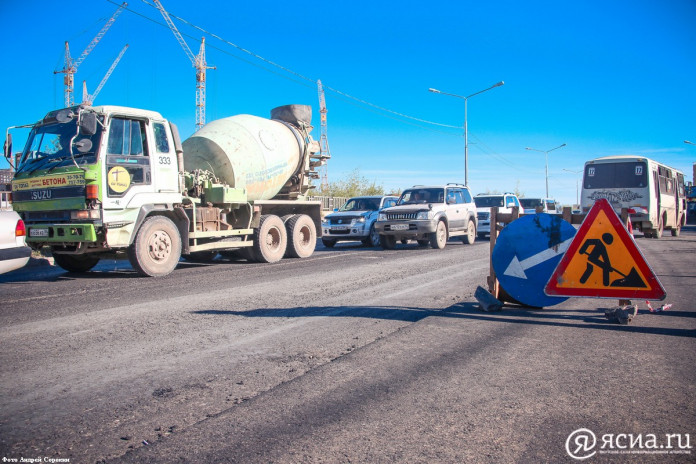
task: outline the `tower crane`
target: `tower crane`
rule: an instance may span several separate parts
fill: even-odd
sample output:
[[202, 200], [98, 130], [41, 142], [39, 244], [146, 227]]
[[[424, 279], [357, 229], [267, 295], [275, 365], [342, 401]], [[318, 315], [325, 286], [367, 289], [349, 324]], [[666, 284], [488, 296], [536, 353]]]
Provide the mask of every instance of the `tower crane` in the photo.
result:
[[160, 11], [168, 26], [190, 60], [196, 71], [196, 130], [200, 129], [205, 123], [206, 91], [206, 69], [217, 69], [213, 66], [208, 66], [206, 62], [205, 53], [205, 37], [202, 38], [198, 55], [193, 55], [193, 53], [172, 21], [169, 15], [159, 0], [154, 0], [155, 5]]
[[93, 94], [90, 95], [87, 90], [86, 81], [83, 81], [83, 99], [82, 103], [88, 105], [92, 105], [92, 104], [108, 79], [130, 45], [126, 44], [117, 57], [109, 69], [96, 89]]
[[327, 111], [323, 86], [322, 85], [321, 80], [317, 80], [320, 110], [321, 125], [320, 134], [320, 146], [319, 161], [321, 168], [321, 188], [322, 192], [328, 191], [328, 166], [327, 161], [331, 156], [327, 136]]
[[77, 60], [73, 60], [70, 54], [69, 45], [68, 41], [65, 42], [65, 61], [64, 68], [58, 71], [54, 71], [54, 74], [61, 73], [65, 74], [64, 79], [65, 93], [65, 106], [70, 107], [74, 105], [74, 76], [78, 68], [87, 56], [94, 48], [115, 21], [122, 11], [127, 6], [127, 2], [123, 2], [85, 49]]

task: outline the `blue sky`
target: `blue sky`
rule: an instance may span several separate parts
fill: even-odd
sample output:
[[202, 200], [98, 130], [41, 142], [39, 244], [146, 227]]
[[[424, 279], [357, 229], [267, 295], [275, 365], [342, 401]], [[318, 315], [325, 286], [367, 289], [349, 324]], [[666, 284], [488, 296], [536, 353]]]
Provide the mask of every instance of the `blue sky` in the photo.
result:
[[[651, 157], [683, 171], [692, 181], [692, 165], [696, 160], [696, 146], [684, 144], [685, 139], [696, 142], [696, 4], [695, 0], [511, 1], [304, 1], [299, 3], [275, 1], [205, 1], [161, 0], [167, 10], [190, 24], [173, 19], [196, 55], [203, 34], [195, 25], [291, 71], [274, 66], [206, 34], [207, 60], [218, 69], [207, 72], [207, 121], [243, 112], [267, 117], [272, 107], [290, 103], [311, 104], [314, 110], [315, 138], [320, 138], [316, 80], [356, 99], [326, 89], [328, 137], [332, 155], [328, 168], [329, 181], [340, 179], [355, 169], [389, 189], [464, 180], [463, 100], [428, 92], [429, 87], [467, 96], [503, 80], [505, 84], [468, 100], [469, 154], [469, 183], [473, 192], [521, 190], [526, 196], [544, 196], [544, 154], [525, 150], [525, 146], [547, 151], [566, 142], [567, 146], [549, 154], [549, 185], [551, 196], [568, 205], [575, 200], [577, 175], [563, 170], [580, 171], [586, 160], [601, 156], [632, 154]], [[63, 67], [64, 41], [69, 41], [73, 58], [77, 58], [121, 2], [104, 0], [0, 1], [0, 26], [4, 39], [1, 54], [5, 70], [0, 76], [5, 106], [0, 118], [1, 127], [37, 121], [49, 110], [64, 106], [62, 75], [52, 73]], [[141, 0], [133, 0], [76, 72], [76, 97], [80, 98], [83, 79], [93, 91], [126, 42], [130, 47], [94, 103], [132, 106], [159, 111], [178, 125], [184, 139], [195, 131], [195, 73], [190, 62], [156, 9]], [[394, 113], [440, 124], [423, 123]]]

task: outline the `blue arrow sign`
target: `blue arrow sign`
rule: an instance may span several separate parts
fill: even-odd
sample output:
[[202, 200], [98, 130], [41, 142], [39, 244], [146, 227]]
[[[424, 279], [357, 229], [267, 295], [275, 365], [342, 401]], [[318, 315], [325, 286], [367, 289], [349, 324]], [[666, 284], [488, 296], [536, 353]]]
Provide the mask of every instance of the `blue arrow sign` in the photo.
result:
[[559, 216], [541, 213], [521, 217], [504, 228], [497, 239], [492, 256], [492, 264], [501, 287], [513, 298], [526, 305], [538, 307], [550, 306], [566, 301], [566, 297], [549, 297], [543, 292], [548, 280], [568, 248], [576, 232], [574, 227]]

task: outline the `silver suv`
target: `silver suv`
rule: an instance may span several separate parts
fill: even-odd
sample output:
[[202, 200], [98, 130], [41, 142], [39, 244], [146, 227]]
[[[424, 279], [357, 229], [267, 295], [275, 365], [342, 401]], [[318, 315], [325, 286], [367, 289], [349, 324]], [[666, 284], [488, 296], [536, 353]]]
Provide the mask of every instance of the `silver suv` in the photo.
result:
[[380, 238], [374, 226], [379, 210], [396, 204], [398, 197], [394, 196], [362, 196], [349, 199], [341, 208], [326, 216], [322, 222], [322, 243], [329, 248], [333, 247], [337, 241], [361, 240], [364, 245], [376, 247], [380, 245]]
[[430, 245], [434, 248], [441, 249], [445, 247], [448, 238], [458, 236], [467, 244], [474, 244], [477, 227], [476, 208], [468, 187], [460, 184], [448, 184], [443, 186], [415, 186], [404, 191], [396, 206], [381, 211], [375, 227], [380, 236], [381, 245], [385, 249], [394, 249], [398, 240], [404, 242], [414, 238], [422, 246]]
[[521, 207], [519, 198], [513, 193], [505, 193], [503, 194], [478, 194], [474, 199], [477, 209], [478, 225], [479, 223], [478, 234], [479, 238], [483, 238], [491, 232], [490, 213], [491, 207], [498, 207], [499, 213], [511, 213], [513, 207], [518, 207], [520, 215], [524, 213], [524, 208]]

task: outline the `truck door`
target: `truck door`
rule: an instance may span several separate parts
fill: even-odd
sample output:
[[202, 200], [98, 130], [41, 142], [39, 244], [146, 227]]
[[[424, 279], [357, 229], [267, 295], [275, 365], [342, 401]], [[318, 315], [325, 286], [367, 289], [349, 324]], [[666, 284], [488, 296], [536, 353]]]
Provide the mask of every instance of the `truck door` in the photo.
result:
[[154, 145], [153, 170], [155, 192], [178, 192], [179, 188], [178, 183], [178, 172], [177, 159], [174, 149], [174, 145], [168, 130], [167, 123], [154, 121], [152, 125]]
[[105, 209], [120, 209], [138, 207], [145, 202], [147, 195], [141, 195], [142, 199], [138, 198], [139, 194], [150, 193], [152, 189], [151, 159], [147, 142], [145, 121], [120, 117], [114, 117], [110, 121], [105, 162], [105, 179], [103, 205]]

